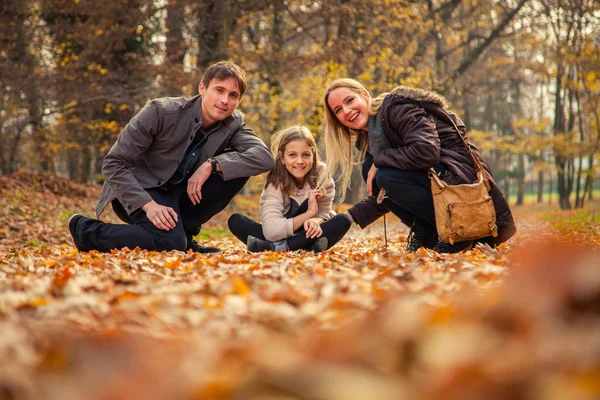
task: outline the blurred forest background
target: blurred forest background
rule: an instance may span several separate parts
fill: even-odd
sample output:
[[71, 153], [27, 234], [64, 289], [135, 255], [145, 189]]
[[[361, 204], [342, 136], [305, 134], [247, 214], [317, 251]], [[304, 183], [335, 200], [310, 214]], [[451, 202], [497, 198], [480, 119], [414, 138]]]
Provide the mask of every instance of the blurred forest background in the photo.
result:
[[[526, 197], [539, 202], [557, 201], [561, 209], [580, 207], [591, 197], [600, 167], [600, 5], [597, 0], [424, 0], [318, 0], [314, 1], [214, 0], [199, 1], [165, 0], [2, 0], [0, 7], [0, 175], [22, 170], [59, 173], [79, 182], [100, 182], [102, 159], [126, 123], [149, 99], [164, 96], [194, 96], [205, 67], [224, 58], [240, 64], [249, 74], [249, 88], [241, 106], [250, 127], [268, 143], [270, 135], [287, 124], [304, 123], [317, 135], [322, 121], [321, 96], [329, 80], [341, 77], [356, 77], [375, 95], [401, 84], [435, 90], [446, 97], [465, 122], [473, 139], [484, 151], [496, 177], [513, 204], [522, 204]], [[346, 201], [358, 200], [363, 192], [354, 188]]]

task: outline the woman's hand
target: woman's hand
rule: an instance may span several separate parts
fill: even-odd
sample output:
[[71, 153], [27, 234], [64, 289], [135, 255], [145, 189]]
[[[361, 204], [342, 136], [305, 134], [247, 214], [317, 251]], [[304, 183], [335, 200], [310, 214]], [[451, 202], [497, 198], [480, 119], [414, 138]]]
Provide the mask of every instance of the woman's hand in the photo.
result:
[[309, 238], [317, 238], [321, 236], [323, 232], [322, 231], [319, 222], [312, 219], [307, 219], [304, 224], [304, 228], [306, 232], [306, 237]]
[[369, 195], [373, 196], [373, 181], [375, 178], [378, 169], [373, 162], [367, 174], [366, 187], [369, 194]]

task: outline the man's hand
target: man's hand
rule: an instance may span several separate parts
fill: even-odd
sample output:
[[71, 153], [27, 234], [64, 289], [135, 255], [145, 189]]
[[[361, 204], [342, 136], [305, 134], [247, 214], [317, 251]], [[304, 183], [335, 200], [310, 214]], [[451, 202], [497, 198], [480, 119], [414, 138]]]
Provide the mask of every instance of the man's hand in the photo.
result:
[[320, 237], [323, 233], [319, 223], [313, 219], [309, 219], [304, 222], [304, 228], [306, 232], [306, 237], [309, 238], [316, 238]]
[[367, 174], [366, 187], [368, 192], [372, 197], [373, 193], [373, 181], [376, 175], [378, 168], [374, 165], [376, 164], [372, 164]]
[[202, 198], [201, 191], [203, 185], [211, 174], [212, 170], [212, 166], [210, 162], [206, 161], [198, 167], [198, 168], [190, 178], [189, 177], [187, 188], [187, 193], [193, 205], [199, 204]]
[[146, 213], [147, 218], [158, 228], [164, 230], [170, 230], [175, 228], [178, 218], [177, 213], [170, 207], [163, 206], [159, 204], [152, 200], [141, 207]]

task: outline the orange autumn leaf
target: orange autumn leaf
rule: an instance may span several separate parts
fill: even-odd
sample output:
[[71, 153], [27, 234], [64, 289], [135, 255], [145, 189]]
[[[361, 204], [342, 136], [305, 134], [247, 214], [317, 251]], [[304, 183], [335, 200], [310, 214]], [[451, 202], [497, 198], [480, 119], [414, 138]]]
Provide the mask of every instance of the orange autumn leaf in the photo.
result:
[[68, 267], [57, 271], [54, 276], [53, 280], [51, 284], [51, 289], [54, 290], [62, 289], [73, 275]]
[[326, 272], [324, 268], [320, 266], [318, 266], [314, 268], [314, 272], [319, 275], [324, 276], [326, 275]]
[[126, 291], [112, 299], [110, 302], [111, 305], [115, 305], [121, 302], [138, 298], [141, 296], [139, 294], [128, 291]]
[[245, 281], [241, 279], [236, 277], [232, 282], [232, 286], [231, 293], [234, 294], [245, 296], [250, 292], [250, 288]]
[[180, 258], [177, 258], [173, 259], [167, 259], [163, 264], [165, 268], [173, 269], [181, 265], [181, 260]]

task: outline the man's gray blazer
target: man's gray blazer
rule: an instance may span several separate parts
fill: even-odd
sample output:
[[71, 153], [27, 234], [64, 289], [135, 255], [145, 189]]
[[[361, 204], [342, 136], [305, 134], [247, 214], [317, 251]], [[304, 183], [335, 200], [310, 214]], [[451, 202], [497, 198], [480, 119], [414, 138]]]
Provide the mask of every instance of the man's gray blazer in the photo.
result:
[[[105, 180], [96, 209], [96, 216], [99, 218], [103, 210], [113, 199], [117, 198], [129, 215], [153, 198], [143, 189], [161, 186], [171, 177], [182, 160], [197, 131], [201, 126], [201, 95], [190, 98], [161, 98], [150, 101], [127, 125], [120, 134], [104, 160], [102, 170]], [[198, 165], [206, 161], [210, 156], [216, 158], [222, 170], [223, 179], [227, 180], [255, 175], [271, 170], [274, 164], [273, 156], [267, 146], [245, 125], [243, 114], [236, 109], [232, 115], [223, 120], [217, 130], [210, 133], [202, 150]]]

